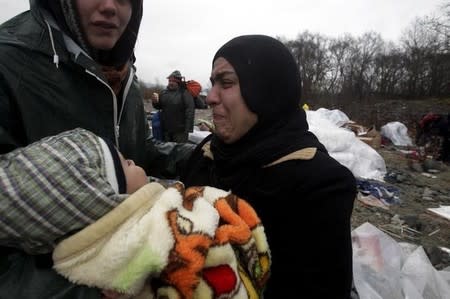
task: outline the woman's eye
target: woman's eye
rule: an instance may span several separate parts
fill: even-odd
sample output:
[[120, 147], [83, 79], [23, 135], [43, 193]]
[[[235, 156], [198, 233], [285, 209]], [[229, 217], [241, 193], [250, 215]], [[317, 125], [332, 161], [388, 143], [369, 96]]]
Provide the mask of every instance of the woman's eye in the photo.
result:
[[225, 88], [231, 87], [233, 84], [233, 82], [228, 80], [226, 80], [222, 82], [222, 86]]

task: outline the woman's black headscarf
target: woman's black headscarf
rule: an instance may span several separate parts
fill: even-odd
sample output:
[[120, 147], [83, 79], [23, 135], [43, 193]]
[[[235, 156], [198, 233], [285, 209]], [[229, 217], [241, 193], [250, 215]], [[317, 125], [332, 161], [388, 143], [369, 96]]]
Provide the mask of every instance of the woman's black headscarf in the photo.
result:
[[75, 42], [101, 65], [118, 67], [123, 65], [131, 59], [134, 59], [134, 50], [141, 21], [143, 12], [143, 0], [132, 0], [132, 15], [129, 24], [120, 38], [112, 50], [106, 51], [93, 49], [88, 43], [81, 26], [80, 20], [76, 6], [76, 0], [41, 0], [41, 5], [51, 13], [62, 30], [72, 38]]
[[239, 140], [231, 144], [226, 144], [215, 135], [212, 137], [211, 148], [216, 163], [217, 179], [221, 181], [221, 187], [235, 187], [246, 180], [242, 176], [251, 175], [256, 170], [288, 154], [300, 149], [308, 147], [315, 147], [322, 151], [326, 152], [324, 147], [308, 129], [305, 111], [299, 107], [301, 92], [301, 81], [298, 67], [288, 48], [281, 42], [271, 37], [262, 35], [246, 35], [234, 38], [222, 46], [214, 56], [213, 62], [220, 57], [225, 58], [234, 68], [238, 77], [242, 96], [249, 109], [258, 115], [258, 122], [250, 131]]

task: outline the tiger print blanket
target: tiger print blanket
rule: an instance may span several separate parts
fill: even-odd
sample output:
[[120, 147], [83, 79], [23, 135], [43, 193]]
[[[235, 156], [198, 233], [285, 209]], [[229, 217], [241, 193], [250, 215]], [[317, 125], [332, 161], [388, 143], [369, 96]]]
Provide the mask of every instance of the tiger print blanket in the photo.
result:
[[253, 208], [244, 200], [228, 192], [210, 187], [193, 187], [186, 189], [180, 182], [166, 188], [157, 183], [150, 183], [131, 195], [117, 207], [96, 222], [59, 243], [53, 253], [54, 269], [72, 282], [122, 293], [124, 298], [260, 298], [270, 271], [270, 253], [263, 226]]

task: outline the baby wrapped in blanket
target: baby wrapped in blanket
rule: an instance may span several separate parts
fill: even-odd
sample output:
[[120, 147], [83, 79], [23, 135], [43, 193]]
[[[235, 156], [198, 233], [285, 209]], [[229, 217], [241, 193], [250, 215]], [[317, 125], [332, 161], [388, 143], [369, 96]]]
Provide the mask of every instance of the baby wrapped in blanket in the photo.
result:
[[161, 183], [148, 183], [145, 172], [130, 160], [125, 160], [112, 144], [89, 131], [79, 128], [42, 139], [28, 146], [0, 156], [0, 196], [2, 203], [0, 214], [4, 225], [0, 226], [0, 244], [21, 249], [31, 254], [44, 254], [53, 252], [54, 270], [73, 282], [103, 289], [125, 298], [135, 297], [150, 298], [158, 297], [171, 298], [259, 298], [269, 274], [270, 255], [262, 224], [252, 207], [243, 200], [225, 191], [209, 187], [201, 187], [185, 189], [180, 182], [165, 188]]
[[120, 292], [126, 298], [260, 298], [269, 275], [270, 263], [270, 252], [261, 222], [254, 210], [247, 202], [228, 192], [210, 187], [192, 187], [185, 190], [181, 183], [176, 183], [168, 188], [156, 183], [150, 183], [140, 189], [100, 219], [84, 229], [59, 243], [53, 253], [54, 266], [55, 270], [73, 282]]

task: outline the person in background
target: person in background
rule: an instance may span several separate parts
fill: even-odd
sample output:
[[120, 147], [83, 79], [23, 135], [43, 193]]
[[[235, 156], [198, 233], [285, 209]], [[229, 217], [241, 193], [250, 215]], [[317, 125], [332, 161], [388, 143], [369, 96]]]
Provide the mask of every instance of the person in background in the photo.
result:
[[[86, 129], [107, 140], [112, 140], [117, 148], [128, 158], [133, 160], [151, 176], [171, 175], [181, 157], [190, 153], [191, 147], [175, 144], [154, 144], [148, 137], [148, 129], [134, 64], [134, 49], [142, 17], [142, 0], [30, 0], [30, 10], [16, 16], [0, 25], [0, 154], [5, 154], [17, 148], [26, 146], [47, 136], [52, 136], [78, 127]], [[46, 254], [32, 256], [17, 248], [0, 245], [0, 298], [100, 298], [101, 293], [96, 289], [74, 285], [57, 274], [52, 268], [51, 257]], [[40, 201], [47, 203], [47, 209], [58, 209], [61, 199], [48, 192], [42, 194]], [[35, 209], [37, 203], [31, 200], [19, 209], [22, 214], [37, 217], [45, 211]], [[85, 210], [95, 210], [95, 202], [85, 203]], [[167, 161], [171, 162], [168, 171], [164, 171]], [[8, 200], [1, 196], [0, 201], [2, 205]]]
[[446, 114], [439, 114], [430, 112], [422, 116], [416, 129], [416, 144], [425, 147], [426, 153], [431, 151], [427, 148], [430, 142], [431, 144], [433, 138], [438, 139], [438, 148], [434, 149], [435, 153], [431, 152], [430, 154], [434, 156], [438, 160], [445, 162], [450, 162], [450, 112]]
[[280, 41], [265, 35], [247, 35], [237, 37], [224, 44], [214, 55], [211, 76], [211, 88], [207, 96], [207, 102], [212, 110], [215, 131], [199, 144], [188, 162], [187, 171], [180, 177], [186, 186], [208, 185], [227, 190], [249, 201], [265, 224], [265, 230], [271, 250], [272, 264], [271, 275], [263, 298], [349, 298], [352, 284], [351, 216], [355, 197], [357, 192], [355, 179], [351, 171], [329, 156], [325, 148], [309, 130], [304, 110], [300, 108], [301, 82], [297, 64], [289, 51]]
[[195, 110], [194, 101], [191, 94], [186, 89], [181, 87], [183, 77], [179, 70], [175, 70], [167, 77], [168, 83], [166, 89], [159, 94], [153, 95], [151, 98], [154, 108], [161, 109], [161, 124], [163, 132], [163, 141], [170, 142], [184, 143], [188, 142], [189, 132], [193, 132]]

